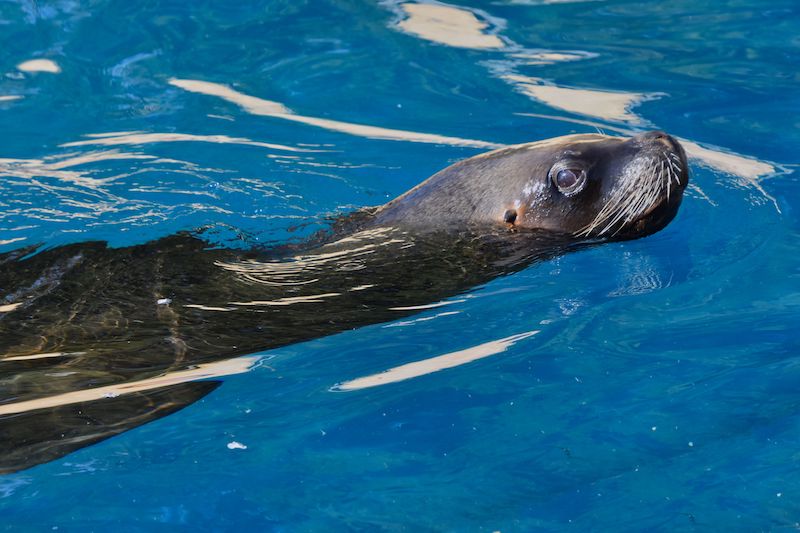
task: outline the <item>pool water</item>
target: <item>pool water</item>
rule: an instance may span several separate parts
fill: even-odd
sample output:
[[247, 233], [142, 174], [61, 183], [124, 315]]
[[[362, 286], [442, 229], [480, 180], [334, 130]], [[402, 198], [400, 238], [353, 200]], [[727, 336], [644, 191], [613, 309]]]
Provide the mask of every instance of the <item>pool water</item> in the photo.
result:
[[[43, 242], [46, 247], [99, 239], [121, 248], [191, 229], [221, 246], [244, 247], [302, 239], [338, 213], [387, 201], [453, 162], [498, 146], [578, 132], [629, 133], [659, 127], [682, 139], [691, 158], [692, 182], [677, 218], [658, 235], [564, 255], [491, 282], [449, 303], [405, 318], [258, 354], [207, 397], [178, 412], [51, 462], [0, 477], [0, 531], [321, 531], [338, 530], [483, 531], [788, 531], [800, 528], [800, 190], [797, 147], [800, 143], [800, 7], [795, 0], [590, 1], [520, 0], [451, 3], [386, 1], [142, 2], [65, 1], [0, 3], [0, 253]], [[333, 390], [335, 385], [406, 364], [510, 338], [516, 339], [478, 361], [407, 380], [359, 390]]]

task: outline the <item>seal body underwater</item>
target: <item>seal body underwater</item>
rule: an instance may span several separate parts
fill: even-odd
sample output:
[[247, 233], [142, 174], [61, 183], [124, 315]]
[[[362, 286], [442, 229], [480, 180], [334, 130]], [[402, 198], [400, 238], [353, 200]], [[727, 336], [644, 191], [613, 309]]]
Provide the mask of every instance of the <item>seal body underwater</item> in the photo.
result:
[[[213, 247], [196, 235], [183, 233], [137, 246], [113, 249], [100, 242], [77, 243], [46, 250], [20, 249], [0, 256], [0, 473], [12, 472], [45, 462], [178, 410], [211, 392], [219, 382], [171, 379], [190, 368], [414, 314], [420, 307], [460, 293], [539, 261], [590, 245], [645, 236], [661, 229], [675, 216], [689, 178], [685, 154], [677, 141], [662, 132], [647, 132], [628, 139], [601, 135], [574, 135], [500, 149], [455, 163], [389, 203], [341, 217], [330, 231], [305, 243], [272, 250], [232, 250]], [[99, 397], [91, 391], [114, 391]]]

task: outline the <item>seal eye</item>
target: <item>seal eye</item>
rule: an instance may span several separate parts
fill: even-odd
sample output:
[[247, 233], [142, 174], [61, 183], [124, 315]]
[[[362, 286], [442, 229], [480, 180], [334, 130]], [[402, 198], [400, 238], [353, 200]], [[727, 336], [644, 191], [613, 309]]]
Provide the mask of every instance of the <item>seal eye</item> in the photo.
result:
[[556, 182], [557, 186], [561, 189], [568, 189], [573, 187], [577, 183], [578, 179], [578, 173], [571, 169], [563, 169], [558, 172], [556, 176]]
[[561, 193], [567, 196], [571, 196], [581, 191], [586, 181], [586, 174], [583, 170], [579, 169], [562, 168], [555, 173], [552, 178], [554, 183]]

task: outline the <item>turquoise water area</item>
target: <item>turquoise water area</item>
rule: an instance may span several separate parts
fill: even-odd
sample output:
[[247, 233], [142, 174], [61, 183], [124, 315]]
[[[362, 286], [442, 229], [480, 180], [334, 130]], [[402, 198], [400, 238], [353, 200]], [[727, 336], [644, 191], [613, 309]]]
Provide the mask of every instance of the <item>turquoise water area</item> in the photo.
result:
[[[142, 2], [57, 0], [0, 4], [0, 253], [42, 242], [48, 247], [98, 239], [121, 247], [201, 227], [216, 244], [241, 247], [302, 238], [338, 212], [385, 202], [449, 164], [493, 147], [578, 132], [622, 133], [661, 128], [682, 139], [691, 159], [692, 183], [678, 217], [665, 230], [644, 240], [610, 244], [537, 264], [420, 314], [258, 354], [229, 373], [217, 390], [185, 409], [54, 461], [0, 477], [0, 531], [61, 531], [792, 531], [800, 527], [800, 190], [797, 147], [800, 143], [800, 7], [795, 0], [590, 1], [518, 0], [448, 4], [398, 1]], [[516, 340], [479, 361], [408, 380], [361, 390], [331, 391], [336, 383], [517, 335]]]

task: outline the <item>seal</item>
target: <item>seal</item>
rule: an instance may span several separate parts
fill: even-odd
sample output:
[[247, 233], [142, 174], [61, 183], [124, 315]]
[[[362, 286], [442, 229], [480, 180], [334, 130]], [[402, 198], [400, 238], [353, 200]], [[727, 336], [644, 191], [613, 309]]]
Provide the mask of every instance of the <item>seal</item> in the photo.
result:
[[376, 213], [374, 224], [412, 227], [418, 231], [450, 225], [487, 225], [505, 223], [517, 228], [546, 230], [571, 234], [578, 238], [592, 237], [614, 239], [636, 238], [650, 234], [662, 228], [674, 217], [689, 179], [685, 152], [675, 139], [661, 131], [651, 131], [627, 139], [596, 134], [566, 136], [497, 150], [459, 162], [434, 175], [430, 179], [382, 207]]
[[182, 233], [136, 246], [114, 249], [101, 242], [77, 243], [44, 250], [22, 249], [0, 255], [0, 474], [15, 471], [50, 460], [178, 410], [211, 392], [220, 382], [193, 382], [200, 367], [234, 361], [238, 357], [367, 325], [406, 317], [429, 305], [560, 254], [609, 241], [637, 238], [660, 230], [675, 216], [689, 178], [685, 154], [679, 144], [664, 132], [647, 132], [628, 139], [598, 135], [574, 135], [501, 149], [458, 162], [381, 207], [364, 209], [336, 219], [330, 229], [303, 243], [265, 249], [237, 250], [214, 247], [197, 234]]

